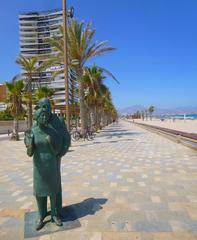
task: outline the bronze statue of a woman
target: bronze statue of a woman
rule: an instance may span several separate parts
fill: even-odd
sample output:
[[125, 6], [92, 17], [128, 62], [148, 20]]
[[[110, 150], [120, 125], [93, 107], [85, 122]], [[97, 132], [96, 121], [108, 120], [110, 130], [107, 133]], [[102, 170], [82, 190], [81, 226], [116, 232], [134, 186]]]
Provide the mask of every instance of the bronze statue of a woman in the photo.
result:
[[61, 226], [62, 224], [60, 213], [62, 201], [60, 198], [62, 197], [61, 182], [60, 165], [60, 161], [61, 157], [65, 154], [68, 149], [70, 145], [70, 137], [68, 132], [64, 124], [56, 115], [51, 113], [50, 106], [49, 108], [50, 103], [48, 99], [45, 99], [40, 102], [39, 109], [35, 112], [34, 116], [35, 122], [32, 129], [26, 131], [24, 141], [27, 148], [27, 153], [29, 156], [33, 156], [33, 174], [34, 194], [36, 198], [38, 209], [39, 215], [39, 219], [35, 230], [40, 230], [44, 225], [44, 219], [47, 214], [47, 197], [50, 197], [51, 211], [51, 219], [57, 226]]

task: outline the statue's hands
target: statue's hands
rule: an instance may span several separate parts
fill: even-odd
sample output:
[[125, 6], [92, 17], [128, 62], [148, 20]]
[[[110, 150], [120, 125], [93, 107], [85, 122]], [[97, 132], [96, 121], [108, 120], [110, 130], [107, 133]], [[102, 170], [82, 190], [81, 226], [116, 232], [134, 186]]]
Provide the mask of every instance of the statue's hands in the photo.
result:
[[47, 140], [50, 145], [51, 143], [51, 139], [49, 135], [46, 137], [46, 141]]
[[26, 146], [27, 147], [32, 147], [34, 141], [34, 137], [33, 132], [29, 129], [25, 131], [25, 135], [24, 142]]
[[26, 130], [25, 133], [24, 143], [25, 143], [27, 150], [27, 154], [28, 156], [32, 156], [34, 152], [34, 137], [33, 132], [29, 129], [30, 130]]

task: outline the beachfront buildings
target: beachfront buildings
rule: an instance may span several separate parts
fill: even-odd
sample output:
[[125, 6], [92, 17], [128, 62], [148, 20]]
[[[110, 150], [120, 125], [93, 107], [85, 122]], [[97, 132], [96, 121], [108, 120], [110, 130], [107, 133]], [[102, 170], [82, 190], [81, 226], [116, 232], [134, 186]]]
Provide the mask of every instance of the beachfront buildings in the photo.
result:
[[5, 84], [0, 84], [0, 111], [5, 110], [7, 106], [6, 104], [7, 92], [7, 88]]
[[[29, 12], [23, 13], [19, 15], [20, 46], [20, 55], [27, 57], [31, 57], [35, 56], [44, 57], [49, 55], [56, 54], [53, 48], [46, 40], [47, 38], [54, 37], [62, 37], [59, 28], [63, 21], [62, 11], [56, 10], [51, 11], [43, 12]], [[55, 104], [55, 108], [65, 110], [65, 82], [63, 74], [59, 75], [51, 82], [52, 73], [58, 70], [64, 66], [54, 66], [34, 75], [34, 87], [37, 88], [39, 83], [40, 86], [47, 86], [55, 91], [53, 98]], [[71, 69], [69, 69], [69, 98], [71, 104], [77, 101], [76, 90], [77, 85], [75, 72]], [[43, 63], [40, 60], [38, 64]]]

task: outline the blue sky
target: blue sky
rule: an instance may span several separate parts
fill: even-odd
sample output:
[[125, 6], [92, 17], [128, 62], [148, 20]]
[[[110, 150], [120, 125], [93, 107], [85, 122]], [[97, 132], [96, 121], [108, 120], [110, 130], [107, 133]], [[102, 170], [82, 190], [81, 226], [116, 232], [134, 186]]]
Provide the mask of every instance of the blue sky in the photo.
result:
[[[146, 106], [152, 104], [158, 107], [172, 107], [197, 105], [197, 30], [196, 26], [197, 20], [197, 0], [85, 0], [68, 0], [68, 5], [74, 6], [75, 10], [75, 17], [80, 20], [92, 21], [93, 25], [97, 30], [95, 37], [97, 41], [109, 40], [110, 45], [118, 49], [114, 52], [97, 58], [92, 61], [99, 65], [108, 69], [119, 79], [121, 85], [118, 85], [110, 79], [106, 79], [106, 84], [110, 87], [115, 105], [119, 108], [125, 107], [136, 104], [140, 104]], [[24, 11], [45, 10], [57, 8], [61, 8], [61, 0], [36, 0], [32, 1], [22, 0], [10, 0], [1, 2], [0, 21], [0, 82], [8, 81], [16, 74], [20, 71], [19, 67], [15, 64], [15, 60], [19, 52], [19, 43], [18, 14]]]

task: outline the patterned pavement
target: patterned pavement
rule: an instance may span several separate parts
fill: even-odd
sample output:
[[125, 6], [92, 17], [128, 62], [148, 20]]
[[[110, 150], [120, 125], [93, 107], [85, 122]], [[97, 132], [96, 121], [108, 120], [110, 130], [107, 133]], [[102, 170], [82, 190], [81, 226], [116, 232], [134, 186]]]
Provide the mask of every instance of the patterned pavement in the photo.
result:
[[[158, 135], [135, 126], [130, 123], [122, 121], [106, 128], [98, 134], [94, 141], [82, 141], [73, 144], [66, 156], [62, 160], [63, 199], [70, 222], [78, 222], [74, 228], [27, 239], [33, 239], [47, 240], [51, 239], [98, 240], [190, 240], [197, 239], [197, 152]], [[10, 142], [3, 139], [0, 143], [0, 158], [1, 162], [0, 175], [0, 239], [15, 239], [19, 240], [24, 238], [24, 213], [36, 210], [35, 200], [32, 194], [32, 161], [26, 154], [23, 142]]]

